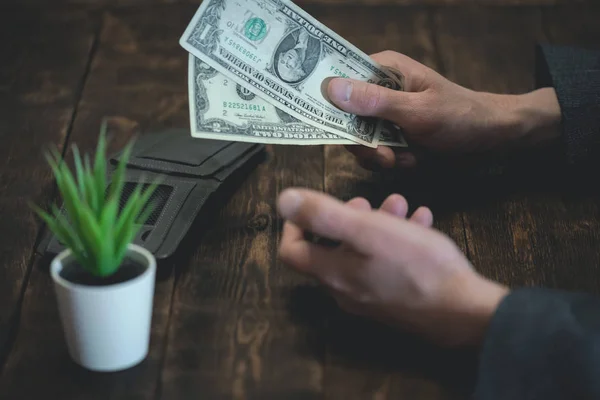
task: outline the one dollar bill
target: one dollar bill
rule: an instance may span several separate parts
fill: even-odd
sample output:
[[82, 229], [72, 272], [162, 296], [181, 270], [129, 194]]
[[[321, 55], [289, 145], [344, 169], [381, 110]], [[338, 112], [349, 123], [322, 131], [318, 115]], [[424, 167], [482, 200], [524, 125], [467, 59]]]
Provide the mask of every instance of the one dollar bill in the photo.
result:
[[279, 109], [307, 124], [333, 134], [370, 147], [377, 147], [384, 121], [374, 118], [366, 118], [347, 113], [334, 106], [322, 94], [322, 82], [330, 76], [340, 76], [377, 84], [396, 90], [403, 90], [402, 83], [396, 76], [374, 62], [370, 57], [324, 26], [291, 2], [279, 0], [204, 0], [180, 39], [180, 44], [189, 52], [225, 76]]
[[[188, 87], [190, 111], [191, 133], [193, 137], [199, 138], [272, 144], [310, 145], [352, 145], [358, 143], [307, 124], [279, 109], [230, 79], [196, 57], [190, 54], [188, 69]], [[392, 146], [406, 146], [400, 130], [386, 121], [382, 130], [379, 145]]]

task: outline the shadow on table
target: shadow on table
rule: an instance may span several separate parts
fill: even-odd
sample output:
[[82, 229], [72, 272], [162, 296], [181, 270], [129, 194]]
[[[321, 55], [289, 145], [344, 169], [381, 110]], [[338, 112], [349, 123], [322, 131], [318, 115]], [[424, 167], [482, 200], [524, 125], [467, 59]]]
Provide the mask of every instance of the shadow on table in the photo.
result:
[[[552, 198], [574, 201], [600, 197], [600, 187], [593, 178], [591, 170], [567, 170], [559, 164], [542, 160], [538, 157], [523, 157], [496, 168], [473, 169], [457, 167], [439, 166], [415, 173], [402, 173], [398, 171], [374, 173], [372, 179], [352, 182], [351, 185], [336, 191], [344, 193], [343, 201], [355, 196], [365, 196], [375, 208], [391, 193], [400, 193], [406, 197], [412, 210], [421, 205], [428, 205], [437, 217], [453, 213], [475, 209], [523, 195], [541, 199]], [[458, 395], [465, 396], [473, 391], [476, 378], [478, 355], [476, 350], [451, 350], [439, 348], [420, 338], [368, 320], [350, 315], [342, 311], [331, 297], [317, 287], [297, 287], [290, 297], [290, 315], [297, 324], [309, 326], [314, 336], [310, 338], [310, 347], [316, 355], [325, 347], [328, 354], [326, 359], [353, 369], [364, 369], [377, 371], [406, 373], [434, 380]]]
[[363, 368], [367, 370], [391, 373], [402, 373], [434, 380], [458, 395], [466, 395], [473, 391], [477, 366], [477, 353], [473, 350], [451, 350], [440, 348], [414, 335], [400, 331], [364, 318], [354, 316], [345, 312], [339, 308], [331, 296], [317, 286], [297, 286], [290, 296], [289, 311], [293, 322], [308, 327], [312, 334], [307, 339], [310, 350], [317, 359], [324, 349], [328, 353], [327, 360], [333, 359], [335, 364], [349, 367], [349, 369]]
[[587, 198], [600, 198], [600, 185], [595, 184], [597, 179], [592, 168], [568, 169], [561, 163], [538, 154], [521, 154], [511, 158], [460, 166], [445, 162], [431, 163], [426, 169], [413, 172], [395, 170], [376, 172], [370, 180], [356, 182], [348, 190], [345, 200], [354, 196], [366, 196], [375, 208], [390, 194], [399, 193], [406, 197], [412, 210], [421, 205], [425, 205], [431, 208], [435, 215], [442, 215], [459, 211], [468, 211], [518, 195], [556, 197], [572, 200]]

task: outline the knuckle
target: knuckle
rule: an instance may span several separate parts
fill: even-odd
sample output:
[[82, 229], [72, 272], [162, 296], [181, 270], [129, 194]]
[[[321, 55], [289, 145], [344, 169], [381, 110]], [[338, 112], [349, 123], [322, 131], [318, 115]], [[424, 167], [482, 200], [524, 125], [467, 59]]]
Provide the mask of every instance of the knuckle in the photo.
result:
[[348, 218], [349, 216], [333, 210], [328, 210], [319, 215], [318, 220], [325, 231], [330, 232], [336, 237], [355, 238], [356, 236], [361, 234], [361, 230], [364, 224], [362, 218]]
[[361, 292], [355, 295], [355, 299], [356, 303], [357, 303], [364, 306], [368, 306], [374, 303], [374, 297], [369, 293], [365, 292]]
[[377, 53], [383, 57], [388, 58], [390, 58], [395, 57], [398, 53], [394, 51], [390, 50], [385, 50], [379, 53]]
[[319, 224], [321, 229], [325, 232], [329, 232], [333, 235], [335, 235], [339, 232], [340, 224], [343, 224], [343, 219], [338, 210], [329, 208], [323, 208], [316, 216], [315, 220], [317, 224]]
[[438, 114], [438, 109], [428, 96], [418, 96], [410, 98], [405, 104], [407, 122], [412, 126], [418, 126], [420, 130], [428, 131], [432, 130], [436, 130], [439, 121]]
[[321, 279], [323, 284], [325, 284], [330, 290], [339, 295], [344, 293], [346, 290], [345, 285], [344, 285], [339, 277], [330, 275], [324, 276]]
[[355, 219], [352, 224], [347, 224], [347, 229], [350, 235], [354, 237], [359, 237], [363, 236], [367, 237], [372, 234], [371, 225], [370, 227], [369, 218], [364, 215], [359, 218]]

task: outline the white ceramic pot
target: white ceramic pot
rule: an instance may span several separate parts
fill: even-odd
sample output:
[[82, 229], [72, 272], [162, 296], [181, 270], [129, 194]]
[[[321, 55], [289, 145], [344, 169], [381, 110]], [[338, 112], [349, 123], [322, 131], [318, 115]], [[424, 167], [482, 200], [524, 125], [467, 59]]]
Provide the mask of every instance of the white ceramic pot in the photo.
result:
[[123, 370], [138, 364], [146, 358], [149, 346], [156, 267], [156, 260], [150, 252], [139, 246], [130, 243], [126, 257], [140, 267], [140, 272], [129, 280], [103, 286], [91, 286], [73, 282], [61, 275], [65, 268], [73, 264], [75, 260], [70, 250], [63, 251], [54, 258], [49, 268], [54, 284], [62, 326], [70, 356], [76, 363], [90, 370], [107, 372]]

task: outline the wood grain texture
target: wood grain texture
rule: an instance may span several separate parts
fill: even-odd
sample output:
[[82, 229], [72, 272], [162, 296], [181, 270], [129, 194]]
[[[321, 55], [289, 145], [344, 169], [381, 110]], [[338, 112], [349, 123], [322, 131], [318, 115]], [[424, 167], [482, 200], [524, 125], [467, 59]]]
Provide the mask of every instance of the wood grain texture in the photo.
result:
[[277, 260], [277, 249], [282, 223], [276, 212], [276, 196], [283, 188], [294, 185], [322, 189], [323, 157], [322, 147], [271, 146], [268, 159], [254, 171], [228, 202], [223, 201], [222, 210], [213, 221], [207, 221], [204, 234], [197, 239], [195, 252], [188, 263], [179, 270], [165, 363], [161, 379], [161, 399], [186, 399], [196, 392], [208, 398], [317, 398], [322, 388], [323, 339], [317, 338], [324, 323], [320, 310], [320, 297], [314, 294], [309, 282], [284, 266]]
[[[522, 93], [533, 89], [534, 59], [534, 46], [542, 38], [541, 15], [537, 9], [515, 9], [498, 10], [492, 13], [484, 9], [474, 9], [438, 12], [435, 19], [439, 46], [449, 79], [472, 89], [501, 93]], [[532, 179], [523, 175], [510, 177], [487, 177], [459, 188], [470, 201], [469, 208], [465, 213], [466, 232], [471, 260], [484, 275], [511, 285], [544, 284], [543, 268], [533, 261], [534, 236], [537, 216], [530, 213], [530, 203], [538, 200], [518, 191], [528, 184], [527, 179]]]
[[55, 145], [61, 148], [73, 114], [94, 34], [94, 25], [89, 22], [85, 13], [77, 12], [33, 12], [16, 9], [0, 11], [0, 36], [11, 40], [1, 40], [0, 47], [2, 58], [0, 65], [0, 157], [2, 161], [0, 169], [0, 229], [2, 236], [0, 246], [0, 354], [5, 357], [18, 316], [20, 299], [32, 261], [32, 251], [39, 228], [39, 221], [32, 212], [28, 202], [44, 205], [49, 198], [48, 188], [52, 186], [52, 175], [41, 150], [44, 146]]
[[[31, 256], [38, 226], [25, 201], [47, 202], [52, 192], [51, 176], [39, 150], [48, 143], [62, 144], [70, 131], [69, 141], [89, 150], [95, 145], [101, 120], [109, 117], [114, 150], [134, 134], [162, 127], [188, 127], [187, 54], [176, 42], [197, 8], [198, 1], [146, 1], [70, 0], [79, 7], [38, 11], [0, 8], [0, 34], [13, 40], [0, 42], [0, 53], [7, 56], [0, 65], [0, 133], [2, 137], [0, 176], [0, 232], [5, 232], [0, 249], [0, 327], [6, 339], [29, 266], [34, 265], [24, 297], [18, 335], [0, 378], [0, 398], [137, 399], [163, 399], [214, 398], [257, 399], [368, 398], [463, 399], [475, 363], [471, 355], [440, 351], [417, 339], [343, 313], [309, 280], [294, 273], [276, 259], [281, 223], [274, 208], [277, 194], [287, 186], [302, 186], [325, 191], [344, 200], [362, 194], [376, 206], [392, 191], [406, 194], [413, 208], [423, 204], [433, 207], [437, 226], [457, 241], [484, 275], [512, 285], [540, 285], [597, 292], [600, 230], [597, 192], [583, 190], [576, 180], [557, 189], [554, 176], [536, 177], [534, 171], [519, 178], [505, 177], [465, 182], [460, 178], [443, 182], [423, 181], [405, 176], [366, 172], [340, 147], [270, 146], [270, 158], [257, 168], [211, 220], [202, 221], [203, 234], [192, 234], [186, 254], [166, 268], [156, 287], [150, 356], [140, 366], [118, 374], [93, 374], [73, 365], [67, 354], [45, 261]], [[538, 41], [599, 47], [598, 6], [547, 8], [444, 8], [373, 6], [330, 6], [306, 1], [306, 10], [368, 53], [389, 49], [400, 51], [436, 69], [457, 82], [474, 89], [501, 92], [523, 92], [533, 88], [533, 44]], [[94, 49], [91, 67], [75, 111], [89, 53]], [[100, 35], [94, 48], [95, 32], [100, 26]], [[452, 5], [462, 0], [439, 0]]]
[[546, 41], [552, 44], [561, 45], [567, 45], [595, 49], [600, 48], [600, 30], [597, 23], [600, 13], [600, 4], [577, 7], [568, 7], [562, 6], [542, 9], [542, 20]]
[[[328, 320], [328, 354], [325, 379], [327, 383], [326, 392], [328, 398], [359, 399], [387, 399], [408, 397], [412, 398], [443, 399], [453, 396], [447, 382], [433, 380], [433, 376], [440, 376], [441, 372], [448, 367], [449, 355], [442, 353], [413, 337], [399, 333], [361, 319], [351, 317], [336, 309]], [[369, 54], [387, 50], [398, 51], [432, 68], [439, 68], [431, 27], [431, 15], [425, 8], [405, 8], [400, 12], [391, 7], [373, 7], [368, 9], [356, 7], [336, 8], [315, 7], [306, 10], [329, 27]], [[401, 193], [407, 198], [412, 211], [422, 205], [431, 206], [436, 212], [436, 227], [449, 234], [459, 245], [464, 247], [464, 232], [460, 213], [438, 212], [440, 202], [435, 200], [443, 190], [432, 190], [435, 184], [421, 182], [394, 170], [383, 173], [371, 173], [359, 166], [353, 156], [341, 146], [326, 146], [325, 157], [325, 189], [327, 193], [344, 200], [357, 196], [366, 197], [375, 208], [391, 193]], [[354, 23], [356, 14], [361, 16], [359, 24]]]
[[[468, 191], [472, 209], [465, 214], [467, 236], [472, 260], [478, 269], [487, 276], [513, 286], [544, 286], [572, 290], [599, 291], [597, 269], [599, 253], [596, 244], [599, 236], [597, 196], [574, 177], [565, 175], [557, 162], [549, 164], [535, 153], [525, 162], [516, 162], [518, 170], [501, 177], [472, 183], [476, 190]], [[456, 15], [444, 13], [437, 16], [440, 48], [444, 51], [443, 55], [449, 78], [474, 89], [505, 93], [520, 93], [534, 89], [534, 44], [544, 42], [597, 47], [598, 31], [594, 23], [600, 14], [598, 7], [576, 8], [562, 8], [524, 11], [517, 9], [489, 14], [473, 10], [462, 17], [478, 22], [467, 26], [454, 24]], [[474, 66], [472, 71], [465, 70], [464, 66], [467, 62]]]
[[[111, 142], [110, 152], [120, 148], [132, 135], [156, 128], [169, 126], [186, 127], [188, 122], [186, 74], [187, 70], [187, 54], [179, 48], [177, 41], [179, 33], [173, 26], [180, 26], [193, 9], [186, 6], [165, 9], [158, 13], [145, 10], [127, 10], [100, 14], [102, 27], [98, 45], [82, 95], [69, 144], [76, 143], [83, 152], [92, 151], [95, 147], [102, 119], [109, 118]], [[127, 371], [111, 374], [91, 373], [75, 365], [68, 357], [52, 291], [52, 283], [46, 271], [47, 261], [37, 260], [25, 296], [18, 337], [0, 381], [0, 398], [28, 399], [41, 397], [79, 399], [154, 399], [158, 389], [158, 378], [163, 356], [174, 278], [162, 274], [155, 291], [150, 354], [143, 363]], [[53, 41], [55, 47], [64, 46], [68, 39]], [[159, 265], [159, 269], [166, 268], [170, 265]]]
[[[553, 191], [545, 196], [543, 201], [534, 202], [530, 211], [537, 216], [536, 244], [541, 244], [535, 254], [535, 262], [542, 266], [549, 277], [547, 284], [552, 287], [568, 290], [600, 293], [600, 251], [598, 245], [600, 241], [600, 192], [597, 185], [592, 184], [584, 177], [570, 176], [566, 174], [558, 174], [552, 178]], [[544, 10], [542, 20], [546, 43], [556, 45], [563, 45], [600, 50], [600, 29], [597, 23], [600, 17], [600, 5], [577, 8], [563, 7]]]
[[323, 321], [319, 305], [320, 298], [314, 295], [309, 282], [284, 266], [277, 259], [276, 252], [282, 224], [276, 212], [276, 196], [285, 187], [296, 185], [322, 189], [322, 148], [316, 147], [273, 146], [268, 160], [256, 169], [219, 214], [216, 220], [208, 225], [189, 264], [180, 274], [174, 299], [172, 321], [162, 383], [164, 399], [187, 399], [194, 393], [200, 393], [208, 398], [262, 399], [279, 398], [301, 399], [318, 397], [322, 387], [322, 339], [310, 340], [322, 331]]

